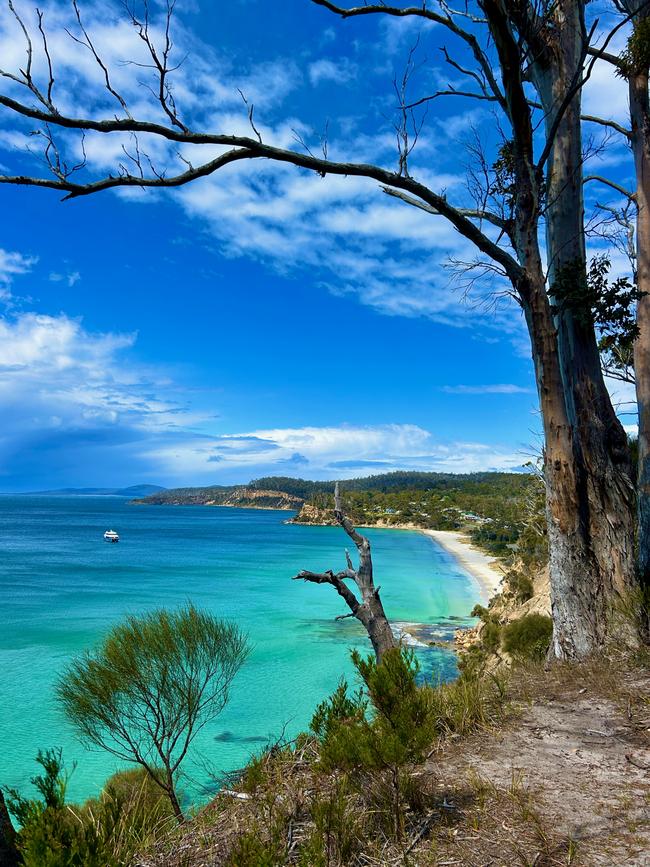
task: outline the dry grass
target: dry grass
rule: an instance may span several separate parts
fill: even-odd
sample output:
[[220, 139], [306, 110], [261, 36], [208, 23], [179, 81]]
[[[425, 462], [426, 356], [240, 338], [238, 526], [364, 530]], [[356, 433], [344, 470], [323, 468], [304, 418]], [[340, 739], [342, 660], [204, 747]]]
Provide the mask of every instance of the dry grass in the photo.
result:
[[316, 769], [317, 745], [308, 739], [297, 748], [277, 749], [260, 759], [240, 783], [245, 800], [221, 794], [192, 821], [137, 863], [142, 867], [195, 867], [210, 865], [323, 867], [389, 865], [419, 867], [483, 867], [503, 865], [529, 867], [650, 865], [650, 774], [650, 675], [645, 660], [614, 653], [580, 665], [527, 666], [516, 669], [507, 684], [501, 679], [489, 679], [478, 685], [462, 683], [441, 687], [436, 693], [439, 737], [425, 763], [405, 771], [405, 837], [400, 843], [393, 838], [387, 817], [387, 781], [380, 774], [326, 775]]

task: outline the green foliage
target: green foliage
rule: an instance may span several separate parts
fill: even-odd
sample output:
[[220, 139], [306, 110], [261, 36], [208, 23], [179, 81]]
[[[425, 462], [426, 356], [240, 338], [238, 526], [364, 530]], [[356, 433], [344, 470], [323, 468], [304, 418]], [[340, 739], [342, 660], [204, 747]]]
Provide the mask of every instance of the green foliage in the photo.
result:
[[582, 262], [569, 263], [557, 274], [551, 290], [556, 311], [570, 310], [582, 325], [594, 324], [601, 340], [601, 349], [606, 350], [613, 342], [632, 344], [638, 335], [638, 327], [636, 321], [636, 304], [643, 295], [635, 284], [627, 278], [619, 278], [610, 282], [608, 275], [611, 268], [610, 259], [605, 255], [592, 258], [586, 273]]
[[482, 622], [483, 626], [480, 633], [481, 643], [480, 649], [487, 654], [492, 654], [496, 652], [500, 646], [501, 634], [501, 628], [497, 620], [492, 614], [489, 609], [479, 604], [472, 609], [471, 616], [479, 618]]
[[264, 839], [259, 828], [255, 827], [245, 832], [238, 837], [225, 863], [226, 867], [278, 867], [286, 862], [286, 846], [283, 829], [278, 828], [274, 830], [269, 839]]
[[61, 748], [43, 751], [39, 750], [35, 761], [43, 768], [43, 773], [35, 775], [30, 781], [37, 790], [42, 800], [26, 799], [15, 789], [7, 789], [7, 803], [10, 810], [22, 826], [28, 825], [33, 817], [41, 814], [45, 809], [60, 810], [64, 807], [68, 776], [65, 772], [64, 768]]
[[356, 794], [349, 778], [345, 775], [335, 779], [333, 788], [324, 796], [315, 796], [310, 807], [310, 816], [314, 825], [314, 830], [302, 851], [300, 864], [306, 867], [315, 867], [315, 865], [347, 864], [351, 862], [358, 848], [363, 833], [355, 806]]
[[248, 653], [247, 639], [237, 626], [201, 612], [190, 605], [175, 612], [157, 611], [138, 617], [130, 617], [123, 623], [113, 628], [98, 649], [75, 660], [58, 682], [57, 695], [66, 715], [87, 742], [105, 749], [122, 759], [138, 763], [167, 794], [179, 818], [181, 814], [174, 788], [174, 777], [196, 734], [205, 723], [219, 714], [227, 702], [231, 683]]
[[[352, 701], [339, 694], [337, 701], [330, 700], [328, 711], [314, 715], [323, 735], [321, 749], [321, 762], [325, 767], [350, 769], [359, 768], [384, 769], [417, 760], [434, 735], [426, 691], [419, 688], [415, 680], [419, 667], [412, 650], [394, 649], [385, 653], [380, 664], [373, 655], [365, 659], [356, 651], [352, 651], [352, 660], [366, 688], [372, 713], [369, 718], [363, 703]], [[336, 707], [351, 707], [352, 714], [337, 717], [332, 709]]]
[[65, 794], [68, 776], [65, 771], [60, 750], [49, 750], [44, 753], [38, 751], [37, 762], [44, 768], [44, 773], [31, 779], [41, 798], [26, 799], [13, 789], [8, 792], [8, 806], [22, 825], [18, 835], [18, 845], [24, 867], [117, 867], [128, 863], [136, 851], [141, 851], [156, 833], [167, 827], [172, 812], [161, 790], [140, 770], [119, 773], [110, 779], [99, 798], [88, 802], [81, 807], [65, 804]]
[[486, 621], [481, 632], [481, 641], [483, 649], [488, 653], [495, 653], [499, 648], [501, 641], [501, 628], [498, 622], [492, 618]]
[[313, 715], [310, 725], [310, 729], [314, 733], [321, 743], [324, 743], [338, 725], [349, 721], [360, 720], [364, 717], [368, 702], [364, 700], [362, 690], [352, 697], [348, 696], [348, 685], [346, 680], [342, 677], [335, 692], [327, 699], [319, 705]]
[[628, 78], [639, 72], [646, 71], [650, 65], [650, 18], [636, 15], [634, 20], [633, 29], [625, 50], [620, 57], [616, 73], [624, 78]]
[[533, 660], [542, 660], [547, 652], [552, 636], [552, 621], [550, 617], [539, 614], [529, 614], [511, 622], [503, 628], [503, 636], [502, 645], [504, 650], [515, 658]]
[[356, 650], [352, 654], [352, 660], [365, 686], [371, 711], [369, 715], [361, 700], [349, 700], [343, 683], [329, 702], [319, 708], [314, 717], [314, 730], [321, 738], [320, 762], [326, 770], [337, 768], [359, 773], [367, 771], [388, 772], [392, 825], [395, 836], [401, 837], [403, 824], [400, 768], [406, 764], [419, 760], [432, 741], [434, 734], [434, 720], [430, 711], [429, 691], [417, 686], [418, 663], [412, 651], [396, 648], [385, 653], [380, 664], [372, 655], [365, 660]]
[[534, 589], [532, 581], [527, 575], [517, 570], [509, 570], [505, 576], [505, 580], [508, 590], [514, 597], [516, 602], [521, 604], [529, 600], [534, 594]]
[[515, 171], [516, 173], [514, 143], [511, 139], [502, 143], [498, 151], [498, 159], [493, 163], [494, 180], [489, 190], [489, 194], [498, 196], [504, 199], [510, 206], [513, 202], [516, 188]]

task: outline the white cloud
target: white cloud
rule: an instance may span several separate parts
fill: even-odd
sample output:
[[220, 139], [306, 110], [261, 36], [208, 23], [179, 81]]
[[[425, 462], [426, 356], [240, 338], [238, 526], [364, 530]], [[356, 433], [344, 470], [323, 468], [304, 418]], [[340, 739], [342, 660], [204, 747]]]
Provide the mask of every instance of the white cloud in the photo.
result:
[[66, 273], [52, 272], [49, 275], [48, 279], [52, 282], [65, 282], [70, 287], [74, 286], [81, 278], [80, 271], [71, 271]]
[[[518, 318], [460, 305], [446, 263], [450, 256], [465, 261], [473, 258], [476, 250], [445, 221], [385, 197], [374, 182], [352, 177], [322, 177], [287, 166], [256, 161], [241, 163], [170, 194], [216, 238], [224, 255], [258, 257], [281, 272], [310, 270], [329, 291], [351, 295], [384, 314], [428, 317], [447, 324], [496, 328], [509, 336], [522, 332]], [[202, 42], [176, 19], [174, 26], [175, 60], [192, 57], [170, 76], [181, 115], [195, 127], [248, 135], [252, 133], [238, 87], [256, 108], [255, 121], [265, 141], [284, 147], [297, 147], [296, 132], [318, 151], [320, 135], [279, 106], [306, 81], [342, 83], [357, 74], [353, 61], [324, 59], [306, 65], [304, 74], [294, 59], [282, 58], [237, 69], [232, 60]], [[145, 63], [144, 47], [116, 6], [90, 1], [83, 6], [87, 27], [111, 71], [112, 85], [124, 95], [134, 116], [160, 120], [161, 110], [150, 97], [148, 70], [123, 63], [126, 58]], [[50, 51], [57, 61], [57, 81], [66, 81], [65, 94], [54, 91], [65, 112], [98, 114], [120, 110], [103, 86], [103, 75], [89, 51], [67, 37], [65, 26], [76, 32], [73, 14], [67, 4], [49, 3], [45, 22], [51, 35]], [[450, 144], [485, 114], [467, 113], [430, 124], [423, 132], [410, 162], [413, 175], [463, 205], [467, 201], [462, 177], [445, 170], [435, 172], [426, 166], [449, 166]], [[397, 162], [395, 139], [388, 122], [382, 121], [378, 134], [332, 125], [327, 148], [331, 158], [375, 162], [395, 169]], [[98, 174], [118, 173], [120, 163], [134, 167], [125, 153], [135, 154], [135, 143], [130, 137], [87, 134], [84, 145], [89, 167]], [[379, 51], [404, 49], [422, 31], [430, 31], [430, 22], [406, 19], [377, 23], [387, 43]], [[187, 168], [168, 143], [142, 135], [138, 144], [144, 165], [151, 163], [170, 174]], [[6, 66], [16, 69], [22, 62], [24, 51], [15, 22], [7, 15], [0, 27], [0, 53]], [[222, 150], [211, 146], [183, 148], [182, 155], [195, 165]], [[63, 131], [60, 138], [76, 162], [82, 159], [81, 140]], [[131, 190], [121, 193], [142, 202], [157, 202], [158, 196]], [[42, 78], [45, 68], [39, 47], [33, 73]], [[7, 147], [22, 147], [14, 135], [2, 140]], [[159, 38], [161, 21], [152, 20], [151, 33]]]
[[508, 448], [469, 442], [440, 443], [426, 430], [416, 425], [396, 424], [360, 426], [342, 424], [338, 426], [264, 429], [222, 435], [193, 444], [165, 446], [147, 454], [147, 458], [164, 465], [173, 465], [183, 478], [200, 479], [207, 474], [240, 472], [240, 477], [260, 473], [285, 474], [292, 471], [288, 467], [298, 467], [300, 474], [309, 478], [341, 478], [400, 469], [412, 469], [463, 472], [490, 469], [510, 469], [522, 466], [523, 458]]
[[605, 377], [605, 383], [611, 396], [612, 402], [617, 413], [626, 423], [633, 424], [638, 414], [636, 398], [636, 392], [634, 384], [620, 381], [614, 378], [609, 377]]
[[[608, 61], [600, 60], [594, 64], [590, 77], [583, 90], [583, 112], [588, 115], [609, 118], [625, 125], [629, 125], [629, 108], [628, 85], [624, 78], [616, 74], [616, 70]], [[629, 26], [619, 31], [611, 42], [607, 44], [607, 52], [616, 56], [620, 55], [625, 49], [629, 32]], [[598, 44], [603, 44], [603, 33]]]
[[336, 61], [324, 58], [311, 63], [308, 68], [308, 73], [311, 84], [315, 86], [323, 82], [332, 82], [338, 84], [344, 84], [352, 80], [357, 76], [358, 70], [356, 65], [346, 58], [339, 58]]
[[461, 385], [460, 385], [449, 385], [441, 387], [443, 392], [450, 394], [459, 394], [463, 395], [474, 394], [528, 394], [533, 393], [533, 389], [512, 384]]
[[[73, 464], [76, 473], [106, 475], [111, 472], [109, 454], [122, 454], [115, 472], [127, 472], [133, 464], [134, 449], [141, 449], [142, 442], [171, 435], [180, 436], [189, 426], [202, 422], [205, 416], [193, 412], [177, 398], [174, 384], [159, 371], [151, 370], [125, 354], [134, 348], [136, 334], [96, 333], [87, 331], [80, 320], [61, 315], [55, 316], [23, 312], [0, 317], [0, 412], [3, 422], [0, 438], [0, 477], [20, 477], [21, 471], [36, 479], [41, 468], [46, 475], [55, 476], [64, 465]], [[99, 456], [95, 465], [88, 457], [96, 452]]]
[[15, 277], [29, 272], [37, 262], [37, 257], [25, 255], [17, 252], [13, 252], [0, 248], [0, 302], [9, 302], [11, 298], [10, 286]]

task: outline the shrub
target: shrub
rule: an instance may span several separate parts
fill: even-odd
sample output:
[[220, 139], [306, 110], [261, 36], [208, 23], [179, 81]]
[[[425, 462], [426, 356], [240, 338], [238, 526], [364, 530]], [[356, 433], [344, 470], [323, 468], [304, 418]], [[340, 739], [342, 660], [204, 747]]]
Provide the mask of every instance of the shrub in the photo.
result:
[[544, 658], [551, 641], [553, 627], [551, 617], [539, 614], [528, 614], [523, 617], [513, 621], [504, 627], [502, 645], [504, 650], [515, 658], [539, 661]]
[[483, 626], [480, 632], [481, 645], [480, 649], [487, 654], [491, 654], [496, 653], [500, 645], [501, 639], [501, 628], [496, 618], [488, 609], [478, 603], [472, 610], [471, 616], [479, 618], [482, 622]]
[[482, 648], [489, 654], [495, 653], [499, 648], [501, 640], [501, 628], [498, 622], [494, 619], [490, 619], [485, 622], [480, 634], [481, 638]]
[[532, 581], [528, 576], [523, 573], [516, 570], [510, 570], [505, 577], [509, 590], [513, 595], [518, 603], [521, 604], [529, 600], [534, 594], [534, 589]]
[[13, 789], [8, 790], [8, 806], [21, 825], [18, 837], [18, 845], [24, 867], [114, 867], [117, 863], [96, 833], [93, 827], [82, 822], [64, 803], [68, 776], [64, 768], [61, 750], [52, 749], [44, 752], [39, 750], [36, 760], [43, 769], [43, 773], [31, 779], [41, 798], [31, 799], [25, 798]]
[[301, 852], [301, 867], [316, 867], [316, 865], [347, 864], [351, 862], [359, 846], [362, 835], [361, 823], [357, 808], [357, 798], [347, 776], [343, 776], [335, 780], [333, 789], [324, 796], [314, 798], [310, 807], [310, 813], [315, 829]]
[[239, 835], [226, 862], [226, 867], [278, 867], [286, 862], [286, 847], [280, 833], [274, 834], [269, 841], [263, 840], [258, 828], [254, 828]]
[[412, 651], [396, 648], [385, 653], [380, 664], [372, 657], [364, 658], [356, 651], [352, 651], [352, 660], [364, 684], [368, 695], [371, 711], [370, 717], [362, 698], [350, 700], [341, 685], [329, 702], [319, 708], [313, 720], [314, 730], [321, 738], [321, 763], [326, 769], [340, 768], [352, 771], [371, 770], [387, 772], [390, 780], [393, 830], [397, 838], [401, 838], [403, 827], [400, 770], [403, 765], [419, 760], [433, 739], [435, 728], [430, 702], [430, 690], [418, 687], [415, 680], [420, 668]]
[[142, 850], [151, 839], [168, 826], [173, 814], [164, 794], [141, 769], [121, 772], [110, 778], [100, 796], [79, 807], [65, 803], [65, 795], [68, 776], [65, 771], [60, 749], [38, 753], [37, 760], [45, 772], [31, 780], [41, 799], [26, 799], [14, 790], [9, 790], [9, 805], [22, 827], [18, 834], [18, 846], [24, 867], [118, 867], [129, 862], [135, 853]]
[[167, 795], [178, 820], [184, 819], [175, 787], [175, 778], [197, 732], [221, 712], [228, 700], [231, 683], [248, 654], [247, 637], [234, 625], [189, 606], [176, 612], [156, 611], [140, 617], [129, 617], [124, 623], [114, 627], [98, 649], [75, 660], [57, 684], [57, 695], [68, 718], [87, 742], [105, 749], [122, 760], [138, 763]]
[[327, 699], [319, 705], [314, 713], [310, 724], [310, 728], [320, 742], [324, 743], [337, 725], [343, 722], [362, 719], [367, 708], [367, 701], [363, 699], [362, 689], [351, 698], [348, 694], [348, 685], [346, 680], [342, 677], [335, 692]]

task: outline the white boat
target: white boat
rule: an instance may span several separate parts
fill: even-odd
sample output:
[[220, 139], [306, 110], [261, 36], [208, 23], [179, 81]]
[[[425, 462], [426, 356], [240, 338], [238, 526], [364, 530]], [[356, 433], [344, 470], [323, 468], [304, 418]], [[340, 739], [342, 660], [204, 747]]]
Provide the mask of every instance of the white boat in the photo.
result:
[[112, 530], [107, 530], [104, 534], [104, 539], [109, 542], [115, 543], [119, 542], [119, 536], [117, 532], [111, 529]]

